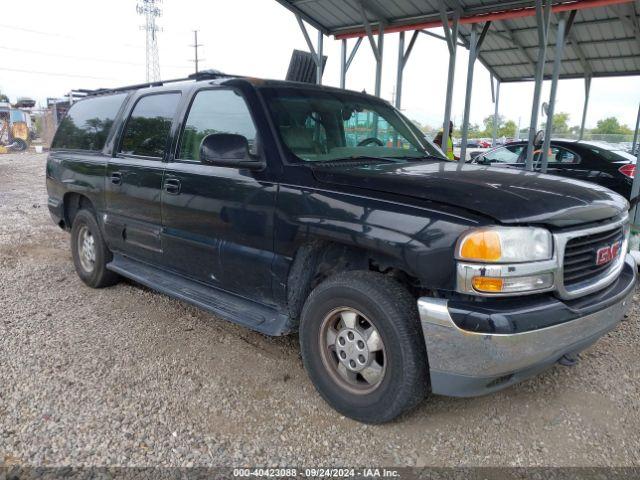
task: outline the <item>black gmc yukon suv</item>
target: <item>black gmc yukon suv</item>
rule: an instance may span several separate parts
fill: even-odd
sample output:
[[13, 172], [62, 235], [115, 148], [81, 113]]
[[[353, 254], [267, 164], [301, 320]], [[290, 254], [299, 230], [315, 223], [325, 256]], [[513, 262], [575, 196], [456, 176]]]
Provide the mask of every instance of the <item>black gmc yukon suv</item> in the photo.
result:
[[47, 163], [48, 204], [55, 223], [71, 232], [71, 248], [77, 273], [87, 285], [98, 288], [114, 284], [120, 275], [268, 335], [283, 335], [298, 331], [303, 363], [319, 393], [340, 413], [364, 422], [386, 422], [420, 402], [428, 392], [456, 396], [482, 395], [511, 385], [589, 346], [618, 323], [628, 307], [636, 279], [635, 266], [626, 254], [629, 230], [626, 200], [605, 188], [573, 180], [522, 171], [449, 163], [399, 111], [380, 99], [359, 93], [312, 85], [224, 76], [212, 73], [186, 81], [98, 92], [74, 104], [59, 127]]

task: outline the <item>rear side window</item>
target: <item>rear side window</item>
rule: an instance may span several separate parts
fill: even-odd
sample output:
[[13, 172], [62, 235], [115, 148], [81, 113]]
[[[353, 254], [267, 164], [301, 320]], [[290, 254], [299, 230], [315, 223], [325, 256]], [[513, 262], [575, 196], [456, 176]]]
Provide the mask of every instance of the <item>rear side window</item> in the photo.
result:
[[178, 158], [185, 160], [199, 160], [200, 145], [205, 136], [216, 133], [226, 133], [242, 135], [247, 138], [251, 154], [256, 152], [256, 129], [249, 110], [243, 97], [233, 90], [223, 89], [219, 90], [205, 90], [198, 92], [189, 111], [180, 143]]
[[[579, 163], [579, 158], [572, 152], [563, 148], [557, 147], [551, 147], [548, 152], [547, 159], [548, 164], [574, 164]], [[536, 163], [540, 161], [540, 152], [542, 151], [538, 150], [534, 153], [536, 154], [535, 159]]]
[[145, 96], [138, 100], [126, 125], [123, 134], [120, 151], [125, 154], [159, 158], [163, 158], [172, 123], [180, 98], [180, 93], [164, 93]]
[[106, 140], [115, 118], [127, 94], [116, 94], [118, 95], [103, 96], [86, 99], [73, 104], [60, 124], [52, 143], [52, 149], [65, 149], [99, 151], [104, 147]]

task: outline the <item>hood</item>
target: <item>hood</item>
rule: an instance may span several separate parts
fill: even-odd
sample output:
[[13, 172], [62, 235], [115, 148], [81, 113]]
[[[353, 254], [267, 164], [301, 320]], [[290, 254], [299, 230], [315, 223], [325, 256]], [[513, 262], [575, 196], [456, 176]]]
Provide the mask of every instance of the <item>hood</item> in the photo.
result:
[[459, 167], [456, 163], [435, 161], [415, 163], [363, 165], [338, 165], [313, 167], [314, 175], [319, 182], [337, 185], [346, 185], [452, 205], [482, 214], [505, 224], [546, 224], [562, 227], [598, 221], [618, 216], [628, 209], [628, 202], [621, 196], [599, 185], [556, 176], [546, 175], [522, 170], [466, 165]]

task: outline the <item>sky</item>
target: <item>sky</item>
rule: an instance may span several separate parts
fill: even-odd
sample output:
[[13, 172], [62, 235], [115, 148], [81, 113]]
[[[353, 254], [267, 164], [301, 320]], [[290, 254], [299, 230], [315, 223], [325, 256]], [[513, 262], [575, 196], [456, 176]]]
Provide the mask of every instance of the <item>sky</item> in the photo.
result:
[[[145, 82], [145, 32], [139, 28], [145, 20], [136, 14], [136, 0], [113, 0], [106, 2], [91, 0], [66, 0], [62, 2], [30, 0], [28, 16], [24, 2], [3, 2], [0, 24], [0, 90], [14, 101], [20, 96], [28, 96], [44, 104], [46, 97], [60, 97], [71, 89], [109, 87]], [[307, 50], [306, 43], [293, 14], [273, 0], [163, 0], [159, 45], [161, 77], [166, 79], [183, 77], [193, 72], [193, 29], [199, 30], [201, 69], [212, 68], [229, 73], [276, 79], [284, 79], [293, 49]], [[423, 124], [439, 126], [443, 118], [448, 58], [446, 44], [438, 39], [420, 35], [405, 69], [403, 88], [402, 109], [407, 116]], [[633, 129], [640, 100], [640, 77], [593, 79], [586, 127], [593, 128], [599, 119], [614, 116]], [[501, 85], [500, 114], [526, 127], [530, 122], [533, 82]], [[364, 40], [348, 72], [346, 88], [374, 93], [375, 61], [369, 43]], [[559, 81], [555, 112], [570, 113], [569, 125], [579, 125], [584, 97], [584, 82], [580, 80]], [[475, 72], [470, 121], [481, 125], [484, 118], [493, 113], [489, 73], [478, 61]], [[391, 101], [395, 85], [398, 33], [385, 36], [381, 96]], [[457, 126], [462, 122], [468, 56], [465, 48], [459, 48], [457, 57], [452, 115]], [[324, 53], [328, 57], [323, 84], [339, 86], [340, 41], [325, 36]], [[544, 82], [542, 101], [549, 98], [550, 82]], [[318, 33], [308, 26], [311, 38], [315, 41]]]

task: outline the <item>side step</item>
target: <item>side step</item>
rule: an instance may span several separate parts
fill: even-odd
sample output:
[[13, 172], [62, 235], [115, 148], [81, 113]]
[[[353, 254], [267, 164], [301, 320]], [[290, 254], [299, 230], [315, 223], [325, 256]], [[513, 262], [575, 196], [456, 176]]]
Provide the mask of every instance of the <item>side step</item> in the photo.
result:
[[271, 336], [283, 335], [291, 332], [291, 326], [289, 317], [272, 308], [194, 281], [118, 254], [114, 254], [114, 260], [107, 265], [108, 269], [159, 292], [194, 305], [208, 311], [221, 318]]

